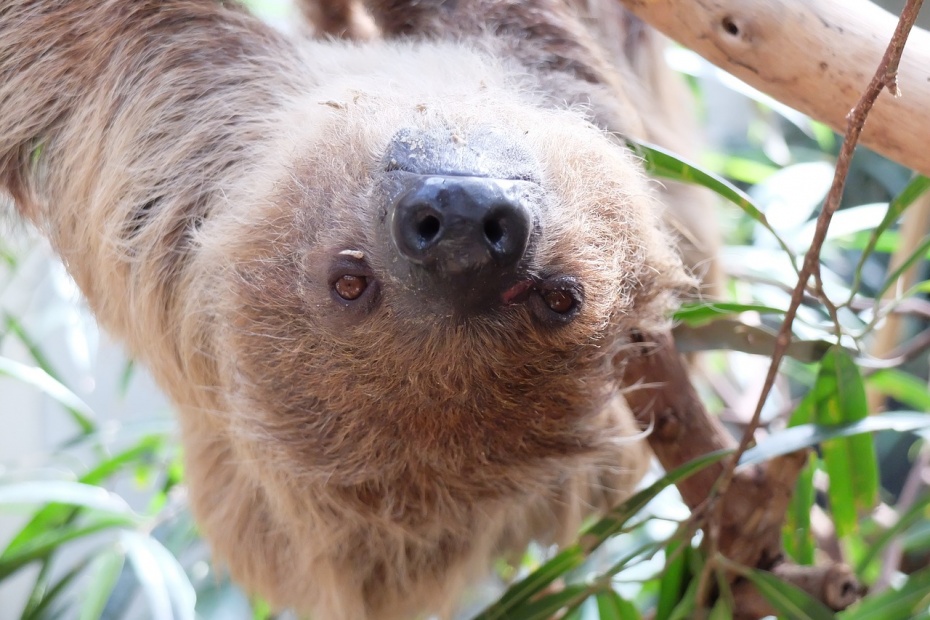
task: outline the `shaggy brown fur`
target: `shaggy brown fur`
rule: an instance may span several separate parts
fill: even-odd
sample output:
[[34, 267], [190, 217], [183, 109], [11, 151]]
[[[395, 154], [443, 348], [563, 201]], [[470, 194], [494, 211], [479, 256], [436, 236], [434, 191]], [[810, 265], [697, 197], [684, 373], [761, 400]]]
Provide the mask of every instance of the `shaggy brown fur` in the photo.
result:
[[[151, 370], [179, 408], [193, 509], [212, 547], [246, 589], [319, 618], [392, 620], [429, 612], [450, 614], [466, 584], [485, 571], [495, 554], [522, 548], [530, 538], [561, 542], [573, 534], [581, 518], [622, 498], [640, 476], [646, 457], [612, 371], [631, 331], [661, 325], [675, 291], [691, 284], [659, 221], [663, 210], [633, 156], [595, 126], [669, 143], [661, 80], [639, 76], [627, 50], [611, 55], [568, 3], [478, 0], [441, 3], [371, 2], [369, 9], [386, 36], [417, 35], [418, 40], [351, 43], [290, 41], [232, 6], [209, 0], [7, 0], [0, 9], [0, 186], [49, 238], [99, 317]], [[533, 246], [522, 267], [529, 281], [563, 274], [579, 280], [586, 296], [576, 318], [562, 325], [545, 324], [527, 302], [502, 305], [464, 320], [453, 315], [439, 292], [410, 287], [396, 272], [396, 253], [384, 234], [386, 147], [401, 129], [440, 138], [448, 161], [465, 173], [479, 162], [506, 178], [519, 174], [537, 184], [542, 198]], [[363, 306], [341, 303], [331, 292], [331, 274], [349, 256], [358, 261], [379, 293]], [[631, 53], [648, 57], [657, 51], [649, 34]], [[655, 60], [637, 59], [652, 75]]]

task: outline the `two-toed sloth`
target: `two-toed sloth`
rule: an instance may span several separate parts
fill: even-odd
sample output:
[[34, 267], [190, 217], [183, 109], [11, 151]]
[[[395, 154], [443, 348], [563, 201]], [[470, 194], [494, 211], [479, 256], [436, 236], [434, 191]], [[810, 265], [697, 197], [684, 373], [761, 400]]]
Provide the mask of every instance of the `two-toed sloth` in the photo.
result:
[[708, 215], [700, 196], [650, 186], [637, 159], [609, 131], [681, 148], [687, 144], [687, 95], [663, 71], [653, 33], [612, 5], [596, 7], [597, 20], [581, 17], [592, 7], [558, 0], [374, 1], [366, 6], [381, 35], [363, 43], [294, 40], [265, 26], [233, 3], [214, 0], [4, 0], [0, 5], [0, 189], [51, 242], [98, 317], [154, 374], [179, 411], [193, 511], [213, 549], [245, 589], [319, 619], [388, 620], [451, 612], [467, 584], [485, 573], [496, 554], [521, 549], [529, 540], [562, 541], [572, 536], [581, 519], [622, 499], [637, 481], [648, 458], [615, 372], [632, 331], [660, 327], [677, 292], [694, 285], [676, 250], [680, 238], [707, 239]]

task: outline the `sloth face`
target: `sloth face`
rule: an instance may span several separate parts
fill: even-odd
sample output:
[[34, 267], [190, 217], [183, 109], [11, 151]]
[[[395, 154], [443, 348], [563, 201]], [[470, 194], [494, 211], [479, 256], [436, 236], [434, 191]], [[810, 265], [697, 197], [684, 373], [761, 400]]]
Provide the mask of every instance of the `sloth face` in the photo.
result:
[[[220, 359], [228, 360], [234, 426], [250, 456], [289, 484], [322, 483], [372, 489], [367, 501], [387, 501], [393, 510], [424, 509], [424, 488], [441, 477], [444, 496], [497, 497], [525, 484], [526, 474], [556, 458], [582, 455], [602, 439], [586, 425], [616, 395], [613, 364], [631, 329], [661, 320], [667, 283], [679, 277], [680, 266], [660, 230], [652, 198], [631, 155], [574, 114], [485, 101], [479, 115], [474, 102], [396, 105], [360, 100], [339, 109], [326, 109], [317, 134], [300, 145], [271, 196], [223, 251], [232, 256]], [[417, 499], [388, 498], [400, 479], [422, 480]]]

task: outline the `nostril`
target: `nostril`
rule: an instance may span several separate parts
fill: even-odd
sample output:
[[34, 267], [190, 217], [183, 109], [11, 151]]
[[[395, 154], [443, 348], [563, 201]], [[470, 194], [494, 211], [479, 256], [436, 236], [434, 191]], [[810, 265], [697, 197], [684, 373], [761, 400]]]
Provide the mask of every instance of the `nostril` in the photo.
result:
[[388, 177], [397, 192], [388, 210], [390, 233], [395, 247], [404, 259], [433, 272], [450, 274], [487, 269], [505, 270], [515, 265], [523, 256], [528, 245], [532, 224], [532, 216], [529, 207], [537, 186], [524, 181], [439, 175], [424, 175], [395, 171]]
[[501, 218], [489, 218], [484, 222], [483, 229], [485, 237], [490, 243], [491, 245], [495, 245], [499, 244], [505, 235], [505, 231], [500, 219]]
[[429, 244], [434, 241], [439, 234], [441, 229], [441, 223], [438, 217], [432, 214], [427, 214], [421, 218], [416, 227], [418, 237], [424, 246]]

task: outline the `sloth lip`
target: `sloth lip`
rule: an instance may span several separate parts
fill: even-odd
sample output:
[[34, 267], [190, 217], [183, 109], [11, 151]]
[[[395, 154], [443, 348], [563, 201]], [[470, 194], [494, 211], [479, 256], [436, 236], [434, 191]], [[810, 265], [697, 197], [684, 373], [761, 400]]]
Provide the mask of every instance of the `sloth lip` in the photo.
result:
[[535, 281], [531, 279], [525, 279], [517, 282], [508, 288], [502, 293], [501, 298], [502, 303], [506, 305], [513, 305], [518, 304], [526, 300], [526, 299], [534, 289], [536, 285]]

